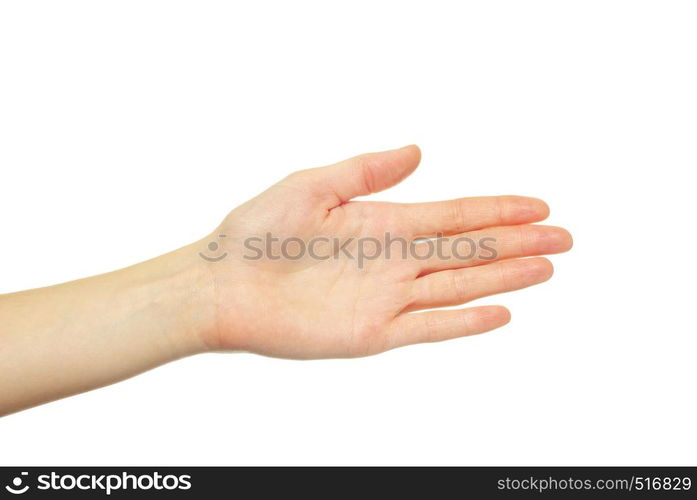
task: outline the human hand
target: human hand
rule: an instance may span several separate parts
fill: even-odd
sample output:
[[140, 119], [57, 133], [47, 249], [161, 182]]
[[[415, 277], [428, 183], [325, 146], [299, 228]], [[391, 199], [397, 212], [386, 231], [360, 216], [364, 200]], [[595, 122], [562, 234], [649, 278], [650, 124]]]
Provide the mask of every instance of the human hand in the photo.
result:
[[[414, 343], [441, 340], [488, 331], [509, 322], [509, 312], [501, 306], [420, 312], [424, 309], [461, 304], [480, 297], [525, 287], [550, 278], [553, 266], [545, 258], [520, 258], [569, 250], [572, 239], [564, 229], [529, 224], [546, 218], [549, 208], [538, 199], [507, 196], [412, 204], [351, 201], [355, 197], [386, 189], [408, 176], [419, 164], [420, 150], [412, 146], [397, 150], [359, 156], [331, 166], [296, 172], [230, 213], [216, 231], [204, 240], [125, 269], [44, 288], [0, 295], [0, 415], [118, 381], [174, 359], [209, 350], [239, 350], [286, 358], [359, 357]], [[470, 245], [465, 254], [455, 243], [465, 239]], [[416, 238], [442, 236], [416, 245]]]
[[[316, 358], [365, 356], [412, 343], [436, 341], [485, 332], [507, 324], [511, 315], [503, 306], [484, 306], [458, 310], [416, 311], [465, 303], [481, 297], [522, 288], [550, 279], [554, 268], [546, 258], [522, 258], [568, 251], [573, 244], [569, 233], [561, 228], [529, 224], [545, 219], [550, 211], [542, 200], [515, 196], [469, 198], [429, 203], [406, 204], [350, 200], [394, 186], [413, 172], [420, 160], [420, 150], [413, 145], [401, 149], [358, 156], [333, 165], [296, 172], [231, 212], [213, 234], [195, 245], [211, 274], [214, 319], [203, 335], [204, 343], [213, 350], [240, 350], [284, 358]], [[388, 259], [384, 245], [379, 255], [376, 241], [384, 242], [385, 234], [411, 242], [419, 237], [447, 236], [449, 242], [464, 237], [490, 250], [466, 256], [451, 245], [445, 245], [441, 255], [430, 254], [433, 247], [424, 244], [410, 245], [406, 257], [397, 243]], [[349, 251], [365, 250], [366, 259], [351, 258], [332, 245], [352, 239]], [[308, 243], [315, 240], [314, 257], [310, 255]], [[280, 256], [282, 243], [286, 242], [287, 257]], [[269, 235], [276, 239], [268, 248]]]

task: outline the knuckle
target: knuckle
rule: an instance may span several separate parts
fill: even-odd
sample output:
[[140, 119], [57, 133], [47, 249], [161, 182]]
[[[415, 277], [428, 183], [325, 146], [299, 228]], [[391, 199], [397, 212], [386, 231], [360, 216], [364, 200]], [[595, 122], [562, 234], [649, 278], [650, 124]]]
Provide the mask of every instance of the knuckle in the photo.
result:
[[453, 290], [455, 299], [459, 302], [463, 302], [467, 300], [470, 295], [470, 290], [469, 281], [466, 277], [466, 274], [461, 272], [451, 272], [449, 279], [450, 283], [451, 290]]
[[510, 284], [509, 275], [510, 271], [507, 268], [509, 267], [505, 264], [497, 264], [498, 271], [499, 283], [499, 288], [503, 290], [510, 290]]
[[374, 162], [370, 155], [361, 155], [355, 158], [356, 167], [361, 171], [361, 177], [363, 184], [364, 192], [373, 193], [377, 191], [376, 181], [374, 171]]
[[464, 203], [460, 200], [452, 200], [448, 205], [449, 212], [448, 216], [451, 222], [454, 232], [460, 233], [465, 231], [466, 226], [466, 219], [467, 215], [465, 212]]

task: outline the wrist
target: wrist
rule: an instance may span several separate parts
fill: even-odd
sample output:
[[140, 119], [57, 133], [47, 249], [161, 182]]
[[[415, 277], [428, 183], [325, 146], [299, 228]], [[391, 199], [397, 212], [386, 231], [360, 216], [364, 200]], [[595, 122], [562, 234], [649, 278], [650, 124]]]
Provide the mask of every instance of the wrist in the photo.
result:
[[125, 270], [131, 274], [129, 291], [135, 302], [143, 302], [147, 304], [148, 315], [153, 319], [152, 328], [155, 334], [162, 333], [164, 342], [172, 348], [172, 357], [176, 358], [207, 351], [212, 349], [209, 340], [216, 328], [215, 296], [214, 285], [211, 272], [197, 256], [195, 244], [187, 246]]

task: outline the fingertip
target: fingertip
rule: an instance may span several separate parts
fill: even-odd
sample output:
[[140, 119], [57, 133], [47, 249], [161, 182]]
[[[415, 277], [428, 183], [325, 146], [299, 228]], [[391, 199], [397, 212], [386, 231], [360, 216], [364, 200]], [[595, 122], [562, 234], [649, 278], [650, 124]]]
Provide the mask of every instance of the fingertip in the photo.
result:
[[525, 258], [517, 259], [502, 263], [508, 276], [506, 280], [507, 285], [513, 290], [519, 289], [538, 284], [548, 280], [552, 277], [554, 270], [552, 263], [547, 259], [543, 257], [531, 257]]
[[554, 272], [554, 267], [551, 261], [544, 257], [535, 257], [537, 258], [526, 259], [529, 261], [528, 264], [533, 270], [534, 273], [538, 279], [537, 282], [543, 282], [549, 280], [553, 276]]
[[501, 320], [501, 326], [503, 326], [507, 324], [511, 321], [512, 317], [510, 310], [504, 306], [495, 306], [498, 308]]
[[550, 209], [547, 203], [538, 198], [515, 195], [500, 195], [492, 198], [495, 202], [491, 208], [498, 212], [498, 219], [495, 223], [506, 225], [513, 225], [539, 222], [547, 218], [550, 213]]
[[558, 228], [558, 235], [559, 241], [563, 252], [568, 251], [572, 249], [574, 243], [573, 238], [570, 232], [564, 228]]
[[421, 150], [417, 144], [411, 144], [395, 150], [407, 155], [408, 161], [409, 164], [413, 165], [412, 171], [418, 166], [421, 160], [422, 154]]
[[531, 198], [532, 202], [535, 206], [538, 214], [541, 218], [538, 220], [543, 220], [549, 217], [551, 211], [549, 206], [544, 200], [537, 198]]
[[529, 228], [530, 234], [534, 241], [534, 251], [528, 252], [531, 254], [537, 253], [539, 254], [548, 253], [552, 254], [561, 253], [568, 251], [573, 247], [573, 240], [569, 231], [563, 228], [555, 226], [532, 225], [527, 227]]
[[493, 305], [489, 306], [482, 306], [479, 310], [479, 315], [485, 330], [489, 330], [503, 326], [509, 323], [511, 319], [511, 314], [509, 309], [501, 305]]
[[550, 213], [550, 207], [544, 200], [532, 197], [515, 197], [516, 201], [518, 215], [519, 215], [518, 219], [527, 221], [536, 222], [541, 221], [549, 217]]
[[419, 146], [415, 144], [410, 144], [399, 149], [408, 151], [411, 154], [418, 160], [416, 161], [420, 161], [422, 154], [422, 152]]
[[[386, 169], [389, 173], [384, 181], [385, 185], [381, 186], [377, 191], [391, 187], [400, 182], [413, 173], [420, 163], [421, 157], [421, 151], [419, 147], [415, 145], [409, 145], [394, 150], [388, 151], [386, 156], [383, 157], [383, 160], [388, 167]], [[381, 155], [381, 153], [377, 153], [376, 157]]]

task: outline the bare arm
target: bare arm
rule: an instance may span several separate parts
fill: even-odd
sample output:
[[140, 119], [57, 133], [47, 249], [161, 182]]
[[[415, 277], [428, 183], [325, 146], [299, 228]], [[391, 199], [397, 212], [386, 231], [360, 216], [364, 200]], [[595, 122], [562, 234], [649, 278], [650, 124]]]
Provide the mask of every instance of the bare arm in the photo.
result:
[[[552, 275], [552, 264], [544, 257], [529, 257], [566, 251], [572, 246], [570, 234], [562, 228], [530, 224], [547, 218], [548, 206], [538, 199], [514, 196], [467, 198], [430, 203], [402, 204], [351, 200], [390, 187], [408, 176], [419, 164], [420, 151], [415, 146], [359, 156], [333, 165], [296, 172], [230, 213], [219, 227], [205, 239], [171, 253], [119, 271], [51, 287], [0, 296], [0, 415], [118, 381], [180, 357], [211, 350], [242, 350], [270, 356], [301, 359], [371, 355], [408, 344], [444, 340], [488, 331], [506, 324], [511, 317], [503, 306], [484, 306], [453, 310], [433, 310], [546, 281]], [[436, 238], [443, 245], [414, 244], [421, 237]], [[388, 239], [399, 241], [387, 253]]]
[[186, 248], [119, 271], [49, 287], [0, 296], [0, 415], [118, 381], [158, 365], [205, 349], [200, 336], [212, 322], [210, 274], [192, 249]]

